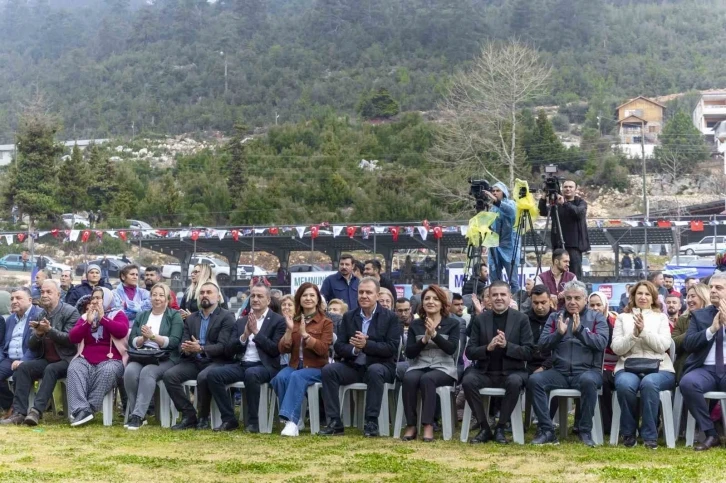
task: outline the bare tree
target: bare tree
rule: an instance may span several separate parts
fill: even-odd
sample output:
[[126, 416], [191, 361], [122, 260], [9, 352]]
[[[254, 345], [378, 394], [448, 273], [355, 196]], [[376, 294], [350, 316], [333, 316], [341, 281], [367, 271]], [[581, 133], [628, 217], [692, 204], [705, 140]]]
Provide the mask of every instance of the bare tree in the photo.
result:
[[432, 176], [431, 185], [438, 194], [451, 201], [464, 199], [467, 188], [461, 180], [473, 175], [483, 175], [494, 178], [508, 173], [510, 187], [514, 185], [515, 175], [524, 160], [517, 148], [517, 116], [523, 105], [545, 93], [551, 69], [542, 63], [538, 52], [517, 40], [504, 43], [488, 43], [468, 70], [456, 73], [440, 107], [442, 120], [438, 127], [436, 141], [429, 155], [430, 161], [446, 168], [447, 173], [455, 173], [466, 176], [459, 179], [458, 188], [447, 184], [446, 177]]

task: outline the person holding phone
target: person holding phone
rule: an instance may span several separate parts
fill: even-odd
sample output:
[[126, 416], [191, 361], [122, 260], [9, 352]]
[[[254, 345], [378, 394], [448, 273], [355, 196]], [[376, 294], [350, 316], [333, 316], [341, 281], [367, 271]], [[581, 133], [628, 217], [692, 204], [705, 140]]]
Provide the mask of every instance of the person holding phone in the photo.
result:
[[[657, 449], [660, 391], [675, 389], [675, 370], [670, 357], [667, 353], [671, 345], [671, 334], [668, 318], [661, 310], [661, 304], [658, 299], [658, 291], [655, 285], [647, 281], [640, 281], [633, 286], [629, 303], [624, 313], [618, 315], [613, 332], [611, 349], [619, 357], [615, 370], [615, 387], [621, 410], [620, 426], [624, 446], [632, 447], [637, 444], [636, 433], [639, 407], [642, 421], [639, 433], [646, 448]], [[643, 360], [653, 360], [649, 367], [643, 365]]]

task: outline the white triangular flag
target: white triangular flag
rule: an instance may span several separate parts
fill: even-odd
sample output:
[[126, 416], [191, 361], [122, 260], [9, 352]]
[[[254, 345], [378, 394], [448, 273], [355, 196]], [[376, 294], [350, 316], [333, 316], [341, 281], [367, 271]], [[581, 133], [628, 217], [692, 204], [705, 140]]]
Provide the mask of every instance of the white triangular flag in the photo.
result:
[[254, 232], [256, 235], [263, 234], [264, 234], [265, 229], [263, 228], [256, 228], [255, 227]]
[[672, 223], [676, 226], [688, 226], [689, 224], [689, 222], [687, 221], [673, 221]]
[[427, 239], [428, 231], [425, 226], [418, 226], [417, 228], [420, 235], [423, 240], [425, 240]]
[[468, 226], [466, 225], [460, 225], [459, 229], [462, 236], [466, 236], [466, 234], [468, 230]]
[[49, 234], [51, 232], [47, 231], [41, 231], [39, 232], [38, 233], [38, 237], [42, 237]]
[[74, 242], [77, 241], [78, 238], [80, 233], [80, 230], [72, 230], [70, 231], [69, 240]]
[[225, 230], [218, 230], [217, 233], [217, 235], [220, 241], [221, 241], [225, 238], [227, 231]]
[[11, 234], [7, 234], [5, 235], [4, 235], [8, 245], [14, 244], [13, 243], [13, 235]]
[[106, 231], [106, 234], [114, 238], [118, 238], [117, 233], [117, 232], [113, 230], [110, 230]]
[[333, 226], [333, 237], [335, 237], [339, 236], [344, 228], [344, 226]]
[[180, 239], [182, 239], [186, 238], [190, 236], [190, 230], [180, 230], [179, 235]]
[[388, 228], [389, 227], [381, 226], [374, 226], [374, 231], [376, 234], [380, 234], [385, 233]]
[[304, 226], [298, 226], [297, 225], [296, 230], [300, 238], [303, 238], [305, 231], [306, 227]]

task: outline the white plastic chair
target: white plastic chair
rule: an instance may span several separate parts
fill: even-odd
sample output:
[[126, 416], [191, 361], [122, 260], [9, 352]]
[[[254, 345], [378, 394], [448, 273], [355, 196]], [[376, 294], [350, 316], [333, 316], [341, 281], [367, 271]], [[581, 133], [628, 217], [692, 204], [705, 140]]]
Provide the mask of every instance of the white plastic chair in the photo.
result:
[[[520, 394], [516, 405], [512, 412], [511, 420], [513, 439], [515, 443], [524, 445], [524, 426], [522, 418], [522, 404], [523, 398]], [[460, 436], [460, 440], [466, 443], [468, 440], [470, 429], [472, 410], [467, 401], [464, 411]], [[501, 388], [483, 388], [478, 392], [485, 397], [484, 403], [488, 414], [488, 408], [491, 397], [504, 397], [506, 393], [505, 389]]]
[[[270, 409], [270, 404], [275, 404], [274, 397], [274, 393], [269, 383], [265, 383], [260, 386], [260, 401], [258, 411], [258, 422], [260, 433], [272, 433], [272, 415]], [[215, 400], [212, 398], [211, 404], [210, 417], [212, 427], [215, 428], [222, 424], [221, 414]], [[224, 386], [226, 390], [231, 395], [230, 390], [234, 388], [244, 390], [245, 386], [244, 382], [238, 382]], [[244, 423], [244, 408], [245, 402], [243, 394], [241, 401], [239, 417], [239, 422]]]
[[[695, 433], [696, 421], [690, 411], [688, 411], [686, 434], [686, 447], [693, 446], [693, 442], [695, 437]], [[708, 400], [713, 399], [719, 400], [721, 404], [722, 413], [726, 407], [726, 392], [711, 391], [704, 394], [704, 398]], [[724, 426], [724, 431], [726, 431], [726, 418], [722, 416], [722, 422]]]
[[[571, 398], [580, 398], [582, 393], [578, 390], [572, 389], [556, 389], [549, 392], [548, 407], [550, 407], [551, 400], [555, 397], [561, 398], [559, 401], [559, 413], [560, 437], [564, 440], [567, 436], [567, 428], [568, 408], [567, 401]], [[599, 390], [596, 398], [595, 409], [593, 417], [593, 426], [592, 437], [595, 444], [602, 445], [604, 441], [602, 417], [599, 400], [603, 390]]]
[[[675, 448], [676, 439], [677, 437], [674, 414], [673, 396], [673, 392], [669, 390], [659, 391], [659, 396], [662, 410], [663, 420], [663, 427], [667, 448]], [[618, 445], [620, 426], [621, 410], [617, 396], [617, 391], [613, 390], [612, 397], [612, 408], [613, 410], [610, 434], [610, 445], [614, 446]], [[673, 363], [675, 360], [675, 342], [671, 339], [671, 346], [669, 350], [669, 355]], [[639, 390], [636, 397], [640, 397]]]
[[[33, 408], [35, 399], [36, 393], [35, 388], [35, 384], [31, 384], [31, 386], [29, 392], [29, 408]], [[14, 381], [13, 376], [11, 376], [6, 380], [9, 384], [9, 386], [13, 393], [15, 392]], [[42, 380], [38, 380], [39, 385]]]
[[[102, 402], [102, 406], [103, 426], [111, 426], [113, 423], [114, 399], [118, 387], [115, 387], [105, 395]], [[64, 409], [66, 412], [70, 421], [72, 415], [71, 415], [68, 407], [67, 394], [66, 379], [59, 379], [58, 382], [66, 395], [64, 404]]]
[[[436, 394], [440, 401], [442, 421], [442, 436], [445, 441], [451, 440], [453, 436], [454, 427], [457, 420], [456, 409], [456, 405], [454, 399], [456, 392], [456, 383], [451, 386], [441, 386], [436, 389]], [[400, 438], [400, 434], [402, 429], [405, 417], [403, 408], [402, 389], [402, 385], [398, 392], [398, 401], [396, 411], [394, 429], [394, 438]], [[419, 391], [417, 402], [417, 412], [418, 418], [417, 425], [418, 431], [420, 431], [422, 402]], [[454, 363], [457, 363], [461, 349], [462, 341], [460, 340], [457, 350], [454, 356]]]
[[[161, 427], [168, 428], [171, 426], [171, 415], [173, 404], [162, 380], [157, 381], [158, 402], [155, 405], [155, 410], [156, 416], [160, 423]], [[132, 408], [127, 404], [124, 420], [124, 424], [127, 422]]]

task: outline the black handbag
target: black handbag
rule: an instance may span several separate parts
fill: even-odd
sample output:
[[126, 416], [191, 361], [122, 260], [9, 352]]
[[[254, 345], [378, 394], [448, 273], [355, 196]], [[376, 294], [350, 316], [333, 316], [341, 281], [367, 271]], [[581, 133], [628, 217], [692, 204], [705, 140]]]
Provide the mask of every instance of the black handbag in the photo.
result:
[[627, 358], [624, 363], [624, 371], [635, 374], [641, 378], [649, 374], [658, 373], [661, 361], [660, 359], [646, 358]]
[[135, 362], [143, 365], [147, 365], [151, 364], [156, 365], [169, 359], [171, 352], [170, 350], [162, 349], [158, 349], [147, 347], [137, 348], [139, 347], [129, 347], [127, 354], [130, 362]]

